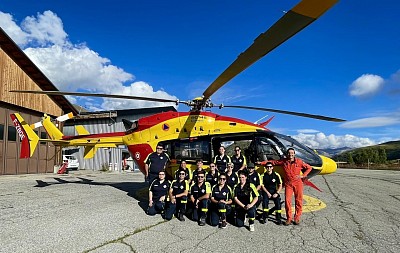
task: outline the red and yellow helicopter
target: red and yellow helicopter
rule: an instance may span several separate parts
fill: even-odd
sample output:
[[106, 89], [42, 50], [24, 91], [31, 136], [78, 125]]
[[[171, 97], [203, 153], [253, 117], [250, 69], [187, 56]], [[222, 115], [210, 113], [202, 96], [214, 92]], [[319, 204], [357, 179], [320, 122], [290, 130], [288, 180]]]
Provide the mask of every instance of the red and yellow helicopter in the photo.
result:
[[[150, 153], [154, 152], [157, 145], [162, 143], [173, 161], [167, 171], [171, 175], [177, 167], [177, 162], [184, 159], [194, 168], [196, 159], [203, 159], [205, 164], [210, 163], [221, 144], [229, 151], [229, 147], [241, 146], [248, 160], [254, 162], [283, 157], [287, 148], [291, 147], [295, 148], [297, 156], [312, 166], [313, 170], [308, 177], [333, 173], [337, 167], [335, 162], [329, 158], [317, 154], [316, 152], [288, 136], [273, 132], [266, 128], [271, 119], [259, 124], [255, 124], [241, 119], [223, 116], [207, 111], [205, 109], [220, 107], [258, 110], [292, 115], [336, 122], [340, 122], [345, 120], [325, 116], [266, 108], [232, 105], [228, 106], [212, 104], [210, 98], [216, 91], [241, 72], [314, 21], [335, 4], [338, 0], [302, 0], [271, 27], [257, 38], [204, 92], [202, 97], [196, 98], [191, 101], [184, 101], [156, 98], [119, 95], [52, 91], [11, 91], [15, 92], [54, 95], [90, 96], [163, 102], [168, 102], [187, 105], [191, 108], [189, 112], [165, 112], [142, 118], [130, 124], [125, 132], [91, 134], [82, 126], [76, 126], [77, 136], [66, 136], [58, 129], [49, 116], [45, 115], [40, 123], [29, 126], [18, 113], [10, 114], [22, 142], [21, 158], [28, 158], [32, 155], [39, 141], [50, 141], [55, 145], [64, 146], [85, 146], [84, 158], [92, 158], [99, 148], [117, 147], [119, 145], [126, 145], [142, 172], [144, 172], [144, 160]], [[43, 126], [51, 139], [45, 140], [39, 138], [32, 129], [39, 126]], [[74, 117], [72, 113], [55, 119], [61, 121]], [[264, 168], [258, 167], [259, 172], [263, 172]], [[280, 168], [276, 170], [281, 173]]]

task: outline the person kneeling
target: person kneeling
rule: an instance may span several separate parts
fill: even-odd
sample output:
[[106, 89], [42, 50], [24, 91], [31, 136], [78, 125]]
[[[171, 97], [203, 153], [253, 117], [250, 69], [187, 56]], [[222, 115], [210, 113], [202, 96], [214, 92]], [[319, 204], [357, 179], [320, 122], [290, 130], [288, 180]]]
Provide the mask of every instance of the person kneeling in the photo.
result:
[[170, 201], [167, 206], [165, 217], [166, 220], [171, 220], [174, 213], [178, 219], [178, 220], [183, 221], [185, 220], [184, 215], [186, 211], [187, 197], [189, 189], [189, 185], [187, 180], [184, 178], [188, 175], [184, 169], [179, 169], [178, 173], [178, 179], [173, 181], [170, 188], [169, 193]]
[[207, 212], [208, 210], [209, 198], [211, 191], [211, 187], [209, 183], [205, 181], [205, 171], [199, 171], [197, 175], [197, 182], [192, 185], [190, 189], [190, 202], [192, 206], [193, 210], [192, 217], [193, 220], [198, 221], [199, 226], [204, 226], [206, 223]]
[[235, 186], [234, 191], [235, 211], [236, 213], [235, 222], [238, 227], [243, 227], [245, 218], [247, 213], [249, 219], [249, 229], [252, 233], [255, 230], [254, 225], [256, 210], [255, 206], [258, 200], [259, 194], [254, 184], [247, 182], [247, 172], [243, 171], [239, 171], [239, 179], [240, 183]]
[[170, 183], [168, 180], [165, 180], [165, 171], [160, 171], [158, 174], [158, 178], [153, 181], [150, 186], [149, 191], [149, 204], [147, 212], [148, 215], [154, 215], [158, 213], [163, 213], [165, 207], [165, 203], [169, 189]]
[[218, 184], [212, 188], [211, 199], [212, 204], [211, 209], [211, 225], [214, 226], [219, 225], [220, 228], [226, 228], [227, 224], [226, 217], [229, 213], [231, 209], [230, 205], [232, 204], [232, 191], [230, 187], [226, 184], [227, 178], [225, 174], [220, 174], [218, 180]]

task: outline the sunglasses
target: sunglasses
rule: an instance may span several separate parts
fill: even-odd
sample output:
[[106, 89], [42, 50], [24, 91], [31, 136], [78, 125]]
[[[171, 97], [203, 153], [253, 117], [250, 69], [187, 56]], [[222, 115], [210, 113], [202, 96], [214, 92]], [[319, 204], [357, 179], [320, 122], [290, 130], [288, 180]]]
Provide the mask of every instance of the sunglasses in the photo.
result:
[[162, 148], [156, 147], [158, 148], [155, 149], [160, 150], [164, 149]]
[[219, 178], [219, 180], [225, 181], [227, 179], [225, 178]]
[[234, 150], [237, 151], [241, 151], [238, 149]]
[[215, 165], [211, 165], [210, 167], [217, 167]]
[[196, 176], [199, 178], [204, 178], [204, 176]]
[[273, 166], [266, 166], [266, 168], [273, 168]]
[[186, 173], [179, 173], [179, 175], [186, 175]]

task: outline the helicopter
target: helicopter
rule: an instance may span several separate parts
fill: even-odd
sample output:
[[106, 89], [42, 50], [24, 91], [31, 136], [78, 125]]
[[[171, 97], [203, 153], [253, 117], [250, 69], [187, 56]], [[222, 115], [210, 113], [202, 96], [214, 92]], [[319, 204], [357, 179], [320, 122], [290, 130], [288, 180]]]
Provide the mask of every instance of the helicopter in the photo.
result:
[[[29, 126], [17, 112], [10, 115], [20, 137], [22, 146], [20, 157], [25, 158], [32, 156], [38, 141], [47, 141], [62, 147], [75, 146], [85, 146], [84, 158], [93, 158], [98, 148], [110, 148], [125, 144], [142, 172], [145, 173], [145, 160], [148, 155], [155, 151], [157, 145], [163, 145], [165, 150], [170, 156], [171, 162], [167, 169], [167, 173], [172, 176], [179, 165], [179, 161], [185, 160], [194, 171], [196, 160], [202, 159], [206, 165], [211, 163], [220, 146], [224, 146], [228, 152], [236, 146], [241, 146], [248, 160], [252, 162], [283, 158], [287, 149], [291, 147], [295, 149], [297, 156], [314, 167], [308, 178], [318, 175], [323, 175], [335, 172], [337, 168], [336, 163], [330, 158], [320, 155], [315, 151], [292, 138], [272, 131], [266, 128], [270, 120], [257, 124], [236, 118], [219, 115], [206, 110], [214, 108], [227, 108], [248, 109], [278, 113], [334, 122], [341, 122], [346, 120], [326, 116], [267, 108], [236, 105], [216, 105], [211, 102], [210, 97], [224, 85], [247, 68], [317, 19], [335, 4], [338, 0], [302, 0], [266, 31], [257, 37], [251, 45], [219, 76], [209, 86], [204, 92], [202, 96], [188, 101], [183, 101], [168, 99], [110, 94], [101, 94], [78, 92], [48, 91], [9, 91], [24, 93], [55, 95], [87, 96], [174, 103], [176, 105], [183, 104], [190, 107], [189, 112], [165, 112], [145, 117], [133, 122], [126, 122], [126, 131], [122, 132], [91, 134], [82, 126], [75, 126], [78, 136], [64, 136], [48, 115], [44, 115], [41, 121]], [[40, 126], [44, 127], [50, 139], [39, 139], [33, 129]], [[72, 113], [57, 117], [56, 121], [60, 122], [74, 117]], [[264, 167], [258, 165], [257, 170], [263, 174]], [[282, 174], [282, 168], [277, 167], [277, 172]]]

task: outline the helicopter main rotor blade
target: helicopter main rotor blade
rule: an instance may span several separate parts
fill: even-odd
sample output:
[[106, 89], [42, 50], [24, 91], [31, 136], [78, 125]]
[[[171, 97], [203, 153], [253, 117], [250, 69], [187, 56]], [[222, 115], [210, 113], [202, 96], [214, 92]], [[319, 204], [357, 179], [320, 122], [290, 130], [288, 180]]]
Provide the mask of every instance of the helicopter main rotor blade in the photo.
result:
[[294, 35], [317, 19], [325, 12], [333, 6], [338, 0], [303, 0], [289, 11], [265, 32], [259, 35], [248, 49], [239, 55], [237, 59], [204, 91], [203, 96], [205, 101], [220, 88], [237, 75], [261, 58], [267, 54]]
[[265, 111], [278, 113], [292, 115], [303, 117], [311, 118], [321, 120], [337, 122], [342, 122], [346, 121], [346, 120], [319, 115], [310, 114], [306, 113], [295, 112], [282, 110], [279, 110], [267, 108], [254, 107], [246, 106], [237, 106], [231, 105], [233, 106], [220, 105], [222, 106], [215, 106], [213, 107], [226, 108], [232, 108], [247, 109]]
[[102, 94], [96, 93], [71, 92], [53, 91], [42, 91], [16, 90], [12, 90], [8, 92], [25, 93], [39, 94], [52, 95], [61, 95], [82, 96], [100, 97], [111, 98], [125, 99], [136, 100], [140, 100], [158, 102], [169, 102], [177, 104], [181, 102], [178, 100], [166, 99], [156, 98], [144, 97], [125, 95]]

